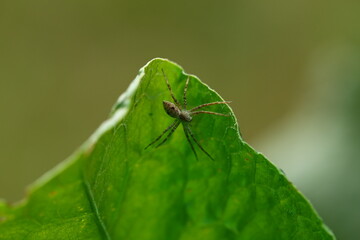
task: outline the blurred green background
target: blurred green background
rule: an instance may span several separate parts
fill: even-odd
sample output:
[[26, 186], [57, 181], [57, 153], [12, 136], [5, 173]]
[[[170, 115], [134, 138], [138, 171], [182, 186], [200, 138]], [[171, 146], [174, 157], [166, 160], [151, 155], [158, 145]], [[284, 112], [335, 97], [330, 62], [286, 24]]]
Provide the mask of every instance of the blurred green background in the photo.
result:
[[360, 239], [357, 223], [360, 218], [360, 158], [360, 1], [354, 1], [208, 1], [56, 1], [17, 1], [1, 0], [0, 8], [0, 196], [14, 203], [24, 197], [26, 186], [71, 154], [97, 127], [108, 115], [112, 105], [146, 62], [155, 57], [165, 57], [182, 65], [187, 72], [198, 76], [228, 100], [233, 100], [231, 105], [237, 116], [244, 139], [285, 171], [290, 179], [308, 197], [325, 221], [340, 239]]

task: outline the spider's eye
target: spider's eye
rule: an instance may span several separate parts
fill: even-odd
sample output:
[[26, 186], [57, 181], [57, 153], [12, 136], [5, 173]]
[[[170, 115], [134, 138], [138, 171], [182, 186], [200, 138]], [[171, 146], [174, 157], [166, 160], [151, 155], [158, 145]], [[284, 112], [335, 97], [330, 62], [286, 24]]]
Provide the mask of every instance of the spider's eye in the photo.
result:
[[176, 108], [172, 107], [170, 108], [173, 110]]

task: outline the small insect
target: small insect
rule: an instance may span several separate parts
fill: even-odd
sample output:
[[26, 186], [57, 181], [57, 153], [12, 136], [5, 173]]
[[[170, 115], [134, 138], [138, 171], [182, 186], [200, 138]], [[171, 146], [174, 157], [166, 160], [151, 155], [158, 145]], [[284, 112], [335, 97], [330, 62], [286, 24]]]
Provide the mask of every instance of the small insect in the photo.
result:
[[166, 142], [174, 132], [180, 124], [182, 124], [185, 135], [196, 158], [198, 161], [198, 157], [194, 147], [190, 139], [190, 136], [197, 145], [210, 159], [215, 160], [200, 144], [195, 137], [190, 127], [190, 123], [194, 115], [203, 114], [210, 114], [222, 116], [231, 116], [224, 114], [215, 112], [207, 111], [197, 111], [202, 108], [213, 105], [220, 104], [225, 104], [230, 103], [229, 101], [219, 102], [213, 102], [200, 105], [189, 110], [187, 110], [187, 99], [186, 95], [189, 82], [189, 78], [188, 76], [184, 89], [183, 102], [182, 106], [175, 97], [173, 93], [167, 77], [165, 73], [162, 68], [163, 75], [166, 81], [167, 86], [172, 98], [174, 101], [174, 103], [167, 101], [163, 101], [163, 105], [164, 109], [169, 116], [175, 118], [175, 121], [163, 131], [161, 135], [159, 136], [153, 141], [144, 149], [146, 149], [161, 139], [162, 136], [168, 132], [167, 136], [156, 146], [156, 148], [160, 146]]

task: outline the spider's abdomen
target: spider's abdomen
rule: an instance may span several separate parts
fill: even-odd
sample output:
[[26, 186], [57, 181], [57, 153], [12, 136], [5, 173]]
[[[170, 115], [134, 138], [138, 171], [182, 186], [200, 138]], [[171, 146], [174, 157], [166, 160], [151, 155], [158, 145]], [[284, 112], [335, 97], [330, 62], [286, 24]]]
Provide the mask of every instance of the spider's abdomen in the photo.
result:
[[181, 114], [181, 110], [173, 103], [167, 101], [163, 101], [163, 105], [165, 110], [168, 115], [174, 118], [179, 118], [180, 114]]

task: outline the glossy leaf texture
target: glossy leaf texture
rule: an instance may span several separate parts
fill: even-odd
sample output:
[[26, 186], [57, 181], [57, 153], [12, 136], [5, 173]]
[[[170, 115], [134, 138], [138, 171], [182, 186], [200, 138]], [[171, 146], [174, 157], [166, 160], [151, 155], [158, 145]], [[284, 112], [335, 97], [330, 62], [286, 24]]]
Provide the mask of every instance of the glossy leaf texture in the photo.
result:
[[188, 106], [194, 107], [203, 103], [223, 100], [218, 94], [194, 76], [186, 74], [181, 67], [165, 59], [154, 59], [141, 69], [139, 73], [128, 89], [119, 99], [113, 108], [110, 116], [74, 154], [54, 169], [50, 171], [33, 184], [26, 199], [20, 205], [10, 206], [4, 202], [0, 202], [0, 239], [89, 239], [166, 240], [179, 239], [184, 240], [255, 239], [260, 240], [302, 239], [306, 240], [335, 239], [309, 203], [274, 165], [242, 140], [236, 119], [230, 107], [226, 105], [208, 106], [208, 110], [232, 115], [228, 117], [203, 114], [194, 116], [191, 127], [196, 137], [204, 148], [215, 158], [214, 162], [195, 146], [199, 157], [197, 161], [186, 139], [181, 125], [162, 147], [143, 149], [154, 139], [174, 120], [165, 113], [162, 104], [163, 100], [172, 101], [162, 71], [167, 75], [176, 97], [182, 102], [183, 91], [186, 79], [190, 77], [188, 92]]

